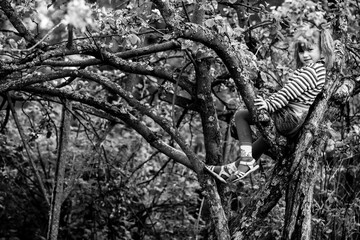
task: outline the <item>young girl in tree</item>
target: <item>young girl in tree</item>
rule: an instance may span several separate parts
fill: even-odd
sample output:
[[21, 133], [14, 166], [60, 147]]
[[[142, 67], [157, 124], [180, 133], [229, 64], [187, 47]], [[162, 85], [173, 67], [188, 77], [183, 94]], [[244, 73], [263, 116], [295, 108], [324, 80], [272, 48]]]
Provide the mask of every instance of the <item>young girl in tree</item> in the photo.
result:
[[[282, 135], [288, 137], [292, 137], [296, 135], [303, 124], [308, 114], [309, 109], [316, 97], [322, 90], [325, 82], [326, 70], [332, 67], [334, 59], [333, 40], [329, 29], [313, 26], [304, 26], [294, 34], [294, 52], [295, 62], [297, 70], [292, 75], [286, 85], [278, 91], [266, 98], [259, 97], [255, 99], [255, 105], [258, 110], [265, 109], [270, 113], [274, 121], [277, 131]], [[228, 181], [235, 183], [247, 176], [259, 168], [255, 161], [269, 148], [262, 137], [253, 143], [252, 141], [250, 125], [254, 124], [248, 110], [238, 110], [234, 116], [236, 129], [240, 144], [240, 155], [236, 161], [226, 165], [220, 166], [207, 165], [205, 167], [211, 174], [224, 183]]]

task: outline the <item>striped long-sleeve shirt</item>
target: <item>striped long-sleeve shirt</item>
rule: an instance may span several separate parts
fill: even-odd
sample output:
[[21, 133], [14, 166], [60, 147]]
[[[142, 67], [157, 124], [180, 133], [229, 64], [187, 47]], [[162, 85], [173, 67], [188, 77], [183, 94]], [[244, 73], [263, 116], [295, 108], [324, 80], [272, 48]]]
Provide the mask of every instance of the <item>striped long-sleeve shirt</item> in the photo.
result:
[[288, 105], [295, 105], [310, 106], [314, 101], [317, 95], [322, 91], [325, 81], [326, 74], [326, 70], [323, 62], [319, 62], [307, 65], [295, 71], [293, 75], [289, 79], [288, 83], [281, 89], [264, 100], [265, 100], [269, 112], [273, 112], [284, 107]]

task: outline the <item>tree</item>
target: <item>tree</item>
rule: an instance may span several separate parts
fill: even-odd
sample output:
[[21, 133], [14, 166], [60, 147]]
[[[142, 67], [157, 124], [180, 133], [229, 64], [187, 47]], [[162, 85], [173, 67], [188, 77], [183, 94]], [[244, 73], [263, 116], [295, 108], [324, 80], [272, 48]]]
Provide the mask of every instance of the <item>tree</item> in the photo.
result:
[[[320, 166], [330, 159], [322, 160], [324, 153], [335, 157], [341, 152], [331, 146], [331, 142], [350, 143], [345, 156], [355, 162], [359, 152], [358, 140], [353, 133], [360, 130], [358, 121], [347, 119], [348, 127], [339, 141], [336, 128], [331, 122], [345, 122], [337, 116], [351, 99], [358, 99], [359, 85], [357, 34], [359, 8], [356, 1], [325, 1], [318, 3], [305, 0], [280, 4], [263, 1], [131, 1], [45, 1], [11, 2], [7, 0], [0, 3], [2, 17], [0, 91], [2, 95], [1, 130], [3, 159], [7, 180], [37, 195], [46, 206], [38, 211], [48, 213], [48, 229], [36, 232], [36, 237], [52, 239], [63, 238], [123, 239], [204, 237], [208, 236], [218, 239], [261, 239], [277, 237], [283, 239], [313, 239], [315, 233], [310, 230], [315, 225], [312, 213]], [[291, 69], [287, 38], [304, 19], [316, 22], [325, 19], [332, 23], [336, 36], [347, 48], [346, 62], [339, 62], [330, 74], [324, 92], [318, 99], [298, 139], [290, 142], [276, 132], [268, 113], [254, 109], [253, 99], [256, 95], [271, 92], [282, 82]], [[230, 118], [239, 106], [248, 108], [257, 123], [253, 135], [263, 135], [271, 147], [264, 161], [265, 174], [255, 176], [258, 188], [252, 190], [249, 181], [235, 186], [219, 184], [203, 171], [204, 163], [221, 164], [234, 160], [238, 147], [230, 135]], [[266, 225], [267, 217], [281, 204], [285, 204], [281, 221]], [[182, 220], [171, 218], [171, 214], [177, 216], [178, 205], [182, 207]], [[263, 226], [282, 226], [283, 230], [277, 229], [269, 232]], [[15, 155], [14, 145], [23, 147], [22, 155]], [[31, 166], [20, 166], [12, 161], [23, 161]], [[15, 169], [25, 169], [19, 174], [8, 175]], [[347, 174], [348, 183], [355, 180], [354, 174]], [[198, 213], [205, 208], [209, 210], [208, 215]], [[357, 111], [359, 104], [354, 102], [350, 105]], [[162, 217], [163, 221], [158, 224], [151, 221]], [[241, 208], [234, 205], [240, 196]], [[187, 192], [175, 185], [183, 183]]]

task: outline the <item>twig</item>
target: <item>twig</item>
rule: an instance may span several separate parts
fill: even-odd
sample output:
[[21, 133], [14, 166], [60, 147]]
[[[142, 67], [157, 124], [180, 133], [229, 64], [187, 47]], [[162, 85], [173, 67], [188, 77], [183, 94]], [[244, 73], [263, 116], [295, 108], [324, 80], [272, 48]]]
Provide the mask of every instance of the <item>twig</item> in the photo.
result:
[[255, 12], [258, 12], [262, 9], [255, 7], [251, 6], [247, 4], [237, 2], [235, 3], [231, 3], [224, 1], [219, 1], [219, 4], [222, 4], [226, 6], [240, 6], [250, 9]]
[[174, 93], [172, 101], [172, 115], [171, 113], [172, 117], [173, 125], [174, 129], [178, 129], [176, 128], [175, 113], [175, 105], [177, 93], [180, 79], [182, 75], [182, 74], [184, 71], [191, 63], [190, 62], [184, 66], [179, 74], [177, 80], [176, 78], [176, 83], [174, 89]]
[[8, 49], [8, 51], [13, 51], [22, 52], [31, 51], [44, 41], [56, 28], [63, 24], [63, 21], [60, 22], [51, 29], [49, 31], [43, 38], [31, 47], [27, 49]]
[[258, 24], [251, 26], [242, 33], [244, 34], [253, 30], [257, 28], [263, 27], [274, 24], [274, 21], [272, 20], [266, 20], [266, 21], [258, 23]]
[[32, 158], [30, 153], [30, 149], [26, 140], [25, 141], [25, 136], [24, 131], [21, 125], [20, 124], [17, 114], [11, 99], [9, 93], [6, 93], [6, 96], [15, 122], [17, 127], [22, 141], [27, 154], [32, 168], [38, 183], [41, 191], [48, 206], [50, 206], [49, 200], [48, 200], [46, 191], [44, 185], [42, 181], [39, 173], [36, 168], [36, 166]]
[[[91, 163], [93, 159], [97, 158], [101, 159], [101, 148], [103, 144], [103, 143], [108, 135], [116, 125], [116, 122], [110, 121], [109, 120], [109, 125], [101, 135], [97, 137], [96, 143], [95, 143], [93, 148], [89, 156], [91, 156], [91, 160], [87, 162]], [[74, 181], [77, 179], [82, 175], [84, 171], [88, 166], [88, 164], [84, 164], [86, 165], [82, 165], [81, 169], [76, 172], [77, 169], [72, 168], [70, 172], [70, 175], [67, 187], [64, 190], [63, 197], [63, 201], [66, 199], [74, 188], [76, 182]], [[73, 162], [75, 162], [76, 155], [75, 157], [74, 155], [72, 163]]]
[[161, 168], [156, 172], [152, 178], [144, 181], [137, 184], [137, 186], [141, 186], [141, 185], [149, 183], [155, 179], [156, 177], [160, 175], [160, 174], [170, 162], [172, 159], [173, 158], [169, 158]]
[[157, 151], [153, 153], [148, 159], [141, 163], [133, 170], [131, 174], [128, 178], [129, 179], [133, 176], [136, 171], [140, 169], [147, 163], [151, 161], [156, 155], [160, 153], [161, 152]]
[[0, 29], [0, 32], [5, 32], [12, 33], [18, 36], [22, 36], [17, 32], [12, 30], [4, 29]]
[[198, 216], [195, 227], [196, 239], [197, 240], [199, 236], [198, 234], [199, 232], [199, 223], [201, 218], [201, 214], [204, 204], [204, 202], [205, 198], [202, 198], [202, 199], [199, 211]]
[[184, 12], [186, 16], [187, 21], [190, 22], [191, 22], [191, 20], [187, 11], [184, 1], [181, 1]]

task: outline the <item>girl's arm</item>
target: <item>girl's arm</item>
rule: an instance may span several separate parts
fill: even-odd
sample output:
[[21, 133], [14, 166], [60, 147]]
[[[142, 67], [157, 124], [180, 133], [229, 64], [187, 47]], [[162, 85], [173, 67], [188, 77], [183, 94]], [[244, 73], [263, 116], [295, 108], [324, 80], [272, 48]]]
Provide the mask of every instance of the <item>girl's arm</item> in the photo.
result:
[[[304, 99], [311, 100], [315, 99], [316, 95], [320, 92], [324, 84], [326, 71], [324, 65], [320, 63], [316, 63], [302, 68], [296, 71], [287, 84], [281, 89], [266, 99], [259, 98], [255, 99], [255, 104], [259, 109], [265, 109], [270, 112], [273, 112], [287, 105], [288, 105], [289, 101], [301, 98]], [[307, 92], [305, 97], [304, 93]]]

